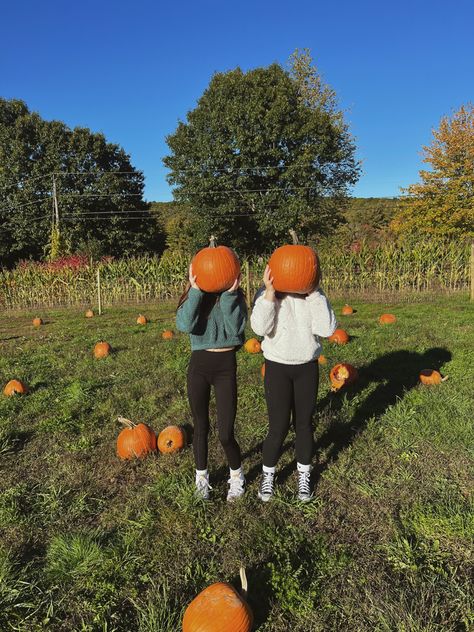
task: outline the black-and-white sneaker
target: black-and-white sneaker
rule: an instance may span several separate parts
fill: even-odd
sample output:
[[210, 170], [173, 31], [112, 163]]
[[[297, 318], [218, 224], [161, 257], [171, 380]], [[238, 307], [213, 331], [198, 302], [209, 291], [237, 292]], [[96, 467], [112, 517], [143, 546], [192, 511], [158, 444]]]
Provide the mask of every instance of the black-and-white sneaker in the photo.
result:
[[274, 472], [267, 472], [263, 471], [262, 478], [258, 494], [259, 499], [264, 502], [268, 502], [273, 495], [274, 485]]
[[311, 480], [310, 482], [311, 474], [311, 470], [301, 471], [297, 471], [298, 477], [298, 500], [304, 502], [310, 501], [313, 497], [313, 493], [311, 489]]

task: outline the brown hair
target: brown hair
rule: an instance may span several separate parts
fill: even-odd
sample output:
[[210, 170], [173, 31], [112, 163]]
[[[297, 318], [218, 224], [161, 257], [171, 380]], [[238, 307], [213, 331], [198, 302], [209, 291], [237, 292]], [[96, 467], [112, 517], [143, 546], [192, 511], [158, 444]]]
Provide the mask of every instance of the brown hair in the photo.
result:
[[[219, 303], [220, 293], [212, 293], [204, 292], [204, 296], [200, 308], [201, 313], [203, 317], [208, 318], [212, 310], [216, 303]], [[176, 311], [180, 308], [187, 299], [189, 292], [191, 288], [191, 285], [188, 280], [185, 289], [183, 293], [179, 298], [177, 306]], [[237, 291], [240, 297], [243, 297], [245, 303], [245, 295], [242, 289], [239, 287]]]

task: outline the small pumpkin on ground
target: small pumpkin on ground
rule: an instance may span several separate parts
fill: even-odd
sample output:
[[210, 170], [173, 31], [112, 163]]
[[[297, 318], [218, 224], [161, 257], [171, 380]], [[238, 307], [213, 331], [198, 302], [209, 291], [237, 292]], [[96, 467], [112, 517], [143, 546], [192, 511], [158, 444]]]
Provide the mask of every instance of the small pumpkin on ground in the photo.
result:
[[305, 294], [310, 292], [314, 289], [318, 282], [319, 276], [319, 265], [318, 258], [315, 251], [311, 247], [298, 244], [298, 240], [294, 230], [289, 230], [293, 240], [293, 245], [285, 245], [278, 248], [272, 254], [268, 263], [273, 279], [273, 285], [276, 291], [287, 293], [292, 293]]
[[174, 332], [171, 330], [164, 330], [162, 333], [162, 339], [169, 340], [167, 339], [172, 339], [174, 336]]
[[178, 426], [174, 425], [170, 425], [160, 432], [157, 443], [158, 448], [161, 453], [170, 453], [177, 452], [186, 446], [186, 434], [184, 430]]
[[349, 305], [348, 304], [344, 305], [341, 311], [342, 315], [351, 315], [354, 313], [354, 309]]
[[210, 236], [210, 246], [199, 250], [192, 260], [192, 272], [196, 277], [196, 281], [200, 289], [206, 292], [215, 293], [219, 293], [229, 289], [240, 274], [240, 264], [236, 254], [232, 249], [226, 246], [216, 246], [216, 240], [214, 236]]
[[5, 386], [3, 391], [4, 395], [9, 397], [15, 395], [20, 395], [25, 394], [29, 391], [27, 387], [22, 381], [15, 379], [11, 379]]
[[318, 358], [317, 360], [319, 365], [326, 365], [327, 363], [327, 358], [323, 355], [321, 354]]
[[128, 460], [134, 458], [142, 458], [151, 452], [156, 451], [157, 447], [156, 435], [150, 427], [142, 423], [137, 424], [123, 417], [119, 417], [118, 421], [126, 426], [120, 433], [117, 439], [117, 454], [121, 460]]
[[379, 322], [384, 325], [387, 324], [392, 324], [396, 322], [396, 316], [392, 314], [387, 313], [383, 313], [379, 318]]
[[247, 582], [245, 571], [242, 567], [240, 573], [242, 585], [242, 597], [232, 585], [222, 582], [214, 583], [203, 590], [188, 606], [183, 617], [182, 632], [250, 632], [253, 625], [253, 613], [245, 599], [247, 592]]
[[93, 351], [94, 356], [96, 359], [100, 359], [106, 357], [110, 354], [112, 350], [110, 345], [109, 343], [104, 341], [101, 341], [97, 343], [96, 344]]
[[349, 337], [348, 333], [344, 330], [340, 328], [337, 328], [332, 335], [328, 338], [329, 342], [341, 345], [347, 344], [349, 341]]
[[94, 317], [94, 313], [93, 310], [89, 309], [85, 312], [85, 318], [90, 318]]
[[39, 327], [43, 324], [43, 320], [41, 318], [37, 317], [35, 317], [32, 322], [33, 326], [35, 327]]
[[447, 380], [448, 378], [447, 376], [443, 377], [438, 370], [431, 369], [425, 369], [420, 372], [419, 379], [422, 384], [427, 385], [434, 385], [439, 384]]
[[260, 342], [256, 339], [254, 338], [250, 338], [250, 339], [246, 341], [244, 346], [245, 350], [249, 353], [260, 353], [261, 351], [261, 346]]
[[148, 321], [146, 317], [144, 315], [140, 314], [137, 318], [137, 321], [136, 321], [138, 325], [146, 325]]
[[347, 363], [339, 363], [332, 368], [330, 372], [331, 390], [336, 392], [344, 386], [349, 385], [355, 382], [358, 378], [358, 373], [357, 369], [353, 366]]

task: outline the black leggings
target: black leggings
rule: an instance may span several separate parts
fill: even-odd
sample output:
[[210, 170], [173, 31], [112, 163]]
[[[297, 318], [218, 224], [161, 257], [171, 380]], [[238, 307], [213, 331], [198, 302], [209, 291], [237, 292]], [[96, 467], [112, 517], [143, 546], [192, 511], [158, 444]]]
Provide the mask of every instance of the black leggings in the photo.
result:
[[219, 438], [226, 455], [230, 468], [235, 469], [241, 467], [241, 455], [240, 448], [234, 437], [234, 424], [236, 415], [237, 397], [236, 368], [236, 359], [235, 350], [222, 352], [213, 352], [201, 350], [192, 352], [188, 370], [187, 384], [188, 396], [194, 422], [193, 450], [197, 469], [202, 470], [207, 469], [209, 420], [210, 385], [214, 385], [217, 411], [217, 425]]
[[289, 430], [290, 420], [292, 414], [296, 433], [296, 452], [297, 462], [305, 465], [310, 464], [313, 453], [313, 433], [312, 420], [316, 405], [319, 375], [319, 369], [317, 361], [294, 365], [289, 365], [266, 360], [264, 382], [269, 421], [269, 430], [263, 445], [263, 464], [268, 467], [275, 467], [281, 454], [282, 446]]

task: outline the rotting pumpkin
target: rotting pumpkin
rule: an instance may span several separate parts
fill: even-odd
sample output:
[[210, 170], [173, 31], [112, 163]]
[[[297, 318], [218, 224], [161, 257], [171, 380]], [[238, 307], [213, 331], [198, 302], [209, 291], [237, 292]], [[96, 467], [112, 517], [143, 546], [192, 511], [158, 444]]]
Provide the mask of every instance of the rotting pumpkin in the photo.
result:
[[344, 386], [350, 385], [355, 382], [358, 378], [358, 372], [356, 368], [350, 364], [346, 363], [339, 363], [333, 367], [330, 372], [331, 390], [336, 391], [340, 390]]
[[170, 425], [159, 433], [157, 443], [158, 450], [162, 453], [170, 453], [177, 452], [186, 446], [186, 434], [183, 428], [176, 425]]

